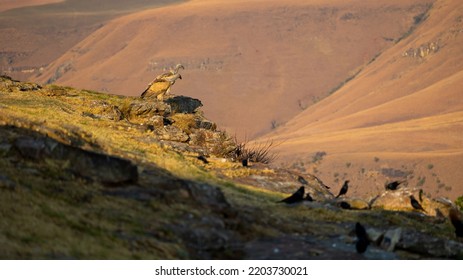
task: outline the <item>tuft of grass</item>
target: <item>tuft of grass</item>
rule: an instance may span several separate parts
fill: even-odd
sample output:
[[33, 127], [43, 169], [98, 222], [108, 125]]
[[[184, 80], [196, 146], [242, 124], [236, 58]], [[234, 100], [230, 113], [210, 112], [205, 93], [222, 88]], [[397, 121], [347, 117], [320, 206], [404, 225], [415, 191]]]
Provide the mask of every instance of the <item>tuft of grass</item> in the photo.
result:
[[237, 144], [235, 149], [231, 153], [231, 157], [237, 161], [248, 160], [252, 162], [268, 164], [272, 162], [277, 158], [277, 154], [276, 154], [271, 150], [278, 145], [272, 140], [267, 140], [266, 142], [256, 143], [258, 144], [251, 145], [246, 141]]
[[194, 115], [190, 114], [180, 113], [178, 113], [172, 116], [172, 120], [175, 122], [172, 124], [188, 134], [191, 134], [192, 130], [192, 129], [196, 128], [196, 120]]
[[455, 203], [456, 205], [460, 211], [463, 211], [463, 195], [459, 197], [455, 200]]

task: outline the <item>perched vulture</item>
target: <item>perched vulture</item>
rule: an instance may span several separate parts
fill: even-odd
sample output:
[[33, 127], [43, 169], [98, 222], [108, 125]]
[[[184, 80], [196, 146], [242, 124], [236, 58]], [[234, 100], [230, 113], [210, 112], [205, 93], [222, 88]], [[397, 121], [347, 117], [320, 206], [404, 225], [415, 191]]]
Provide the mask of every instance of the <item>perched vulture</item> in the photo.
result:
[[154, 96], [159, 100], [163, 100], [165, 94], [169, 94], [171, 87], [177, 79], [182, 79], [182, 76], [178, 72], [180, 68], [184, 69], [183, 65], [177, 63], [176, 67], [168, 72], [159, 75], [152, 81], [141, 95], [141, 98], [149, 97]]

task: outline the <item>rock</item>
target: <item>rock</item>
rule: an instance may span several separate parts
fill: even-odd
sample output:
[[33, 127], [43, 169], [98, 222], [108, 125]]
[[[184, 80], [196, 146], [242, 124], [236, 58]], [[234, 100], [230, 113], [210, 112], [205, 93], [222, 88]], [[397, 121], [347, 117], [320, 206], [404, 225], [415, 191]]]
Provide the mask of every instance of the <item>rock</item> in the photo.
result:
[[[448, 214], [449, 210], [452, 206], [452, 202], [448, 203], [441, 200], [436, 199], [432, 199], [424, 194], [420, 194], [421, 190], [417, 189], [402, 188], [394, 191], [387, 191], [377, 197], [371, 201], [371, 208], [375, 209], [380, 209], [396, 211], [417, 211], [411, 206], [410, 199], [410, 195], [413, 195], [420, 203], [427, 213], [424, 214], [431, 216], [437, 216], [439, 211], [444, 214], [444, 215]], [[437, 209], [440, 211], [435, 210]]]
[[207, 205], [217, 210], [225, 210], [231, 208], [224, 195], [222, 191], [218, 188], [207, 184], [203, 184], [191, 182], [187, 184], [186, 188], [189, 193], [194, 200], [202, 204]]
[[384, 235], [384, 231], [379, 230], [371, 227], [368, 227], [366, 230], [370, 241], [375, 244], [379, 244], [379, 241], [382, 240], [382, 239]]
[[197, 119], [196, 122], [196, 127], [200, 129], [204, 129], [214, 131], [217, 129], [217, 125], [215, 123], [208, 120], [202, 119]]
[[189, 140], [189, 136], [183, 131], [177, 127], [173, 126], [166, 126], [156, 130], [155, 131], [160, 140], [170, 141], [179, 142], [186, 142]]
[[155, 128], [162, 128], [165, 124], [165, 118], [162, 116], [155, 115], [153, 116], [147, 120], [146, 125], [151, 125]]
[[[16, 148], [22, 156], [22, 157], [31, 159], [38, 160], [51, 156], [51, 151], [57, 146], [57, 142], [48, 141], [44, 141], [44, 139], [39, 139], [28, 137], [22, 137], [17, 139], [14, 143], [14, 148]], [[46, 143], [50, 143], [51, 145], [50, 147], [46, 147]]]
[[318, 260], [351, 259], [395, 259], [398, 257], [393, 253], [375, 249], [369, 249], [365, 254], [357, 254], [354, 244], [347, 244], [338, 238], [318, 238], [311, 236], [298, 236], [282, 235], [284, 236], [260, 238], [246, 243], [244, 250], [246, 254], [246, 259], [277, 260], [313, 259]]
[[154, 101], [152, 100], [148, 101], [140, 99], [134, 100], [128, 105], [121, 108], [121, 111], [126, 118], [132, 121], [143, 122], [143, 120], [149, 119], [155, 115], [160, 116], [167, 116], [171, 113], [171, 109], [169, 105], [163, 102], [159, 101]]
[[397, 244], [400, 240], [402, 236], [402, 229], [400, 228], [396, 228], [398, 229], [388, 230], [386, 231], [380, 245], [381, 247], [390, 252], [394, 251], [395, 248]]
[[0, 88], [1, 88], [9, 92], [16, 91], [36, 91], [42, 89], [42, 88], [43, 87], [38, 84], [27, 82], [29, 83], [23, 83], [12, 79], [12, 78], [5, 75], [1, 75], [0, 78]]
[[404, 57], [419, 58], [423, 58], [431, 54], [438, 52], [440, 48], [439, 43], [440, 42], [429, 42], [419, 46], [418, 48], [411, 48], [404, 52], [403, 52], [402, 56]]
[[429, 235], [418, 231], [408, 230], [403, 230], [402, 237], [396, 245], [396, 249], [404, 250], [418, 254], [422, 257], [427, 256], [433, 258], [463, 258], [463, 243], [448, 239]]
[[138, 177], [137, 167], [127, 160], [112, 156], [97, 153], [60, 143], [48, 137], [38, 135], [35, 137], [25, 136], [17, 138], [13, 144], [14, 148], [22, 158], [42, 161], [48, 159], [58, 160], [68, 162], [67, 169], [79, 176], [102, 182], [103, 184], [116, 185], [124, 183], [137, 181]]
[[170, 105], [173, 114], [174, 113], [182, 113], [191, 114], [195, 113], [196, 110], [202, 106], [203, 106], [200, 100], [189, 97], [183, 96], [175, 96], [166, 100], [165, 101], [166, 104]]
[[39, 85], [34, 83], [21, 83], [16, 87], [21, 91], [36, 91], [41, 89], [43, 88]]

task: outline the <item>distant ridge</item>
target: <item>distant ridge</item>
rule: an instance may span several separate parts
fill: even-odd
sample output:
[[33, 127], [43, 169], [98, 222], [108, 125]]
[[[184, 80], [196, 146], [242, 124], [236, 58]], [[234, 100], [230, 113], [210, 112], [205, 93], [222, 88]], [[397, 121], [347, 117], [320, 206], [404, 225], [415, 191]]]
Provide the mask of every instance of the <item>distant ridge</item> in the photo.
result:
[[[463, 10], [460, 1], [436, 1], [430, 10], [420, 18], [420, 24], [395, 45], [381, 53], [372, 63], [364, 67], [358, 75], [330, 96], [307, 109], [271, 134], [265, 135], [262, 139], [272, 138], [283, 143], [277, 148], [283, 162], [304, 162], [310, 164], [304, 168], [316, 168], [324, 181], [342, 180], [343, 176], [355, 177], [354, 181], [362, 181], [363, 187], [357, 190], [365, 195], [373, 195], [383, 187], [380, 182], [385, 179], [406, 179], [410, 185], [421, 187], [432, 193], [448, 195], [454, 199], [463, 193], [463, 189], [460, 182], [463, 178], [457, 168], [463, 161], [463, 99], [461, 99], [461, 87], [463, 81]], [[327, 154], [321, 162], [312, 163], [312, 156], [321, 150]]]

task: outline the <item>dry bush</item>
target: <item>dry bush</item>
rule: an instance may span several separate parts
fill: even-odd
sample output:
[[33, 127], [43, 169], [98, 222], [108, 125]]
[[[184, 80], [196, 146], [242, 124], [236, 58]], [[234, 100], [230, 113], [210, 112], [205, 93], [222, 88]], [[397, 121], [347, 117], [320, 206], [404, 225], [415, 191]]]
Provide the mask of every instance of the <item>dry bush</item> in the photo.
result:
[[247, 140], [238, 143], [238, 142], [235, 136], [235, 142], [237, 142], [236, 147], [232, 152], [231, 156], [234, 160], [238, 161], [242, 161], [246, 159], [251, 162], [258, 162], [266, 164], [270, 163], [276, 159], [278, 155], [271, 150], [278, 145], [272, 140], [266, 140], [268, 141], [250, 145]]

